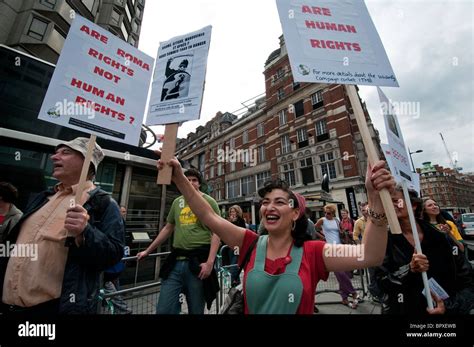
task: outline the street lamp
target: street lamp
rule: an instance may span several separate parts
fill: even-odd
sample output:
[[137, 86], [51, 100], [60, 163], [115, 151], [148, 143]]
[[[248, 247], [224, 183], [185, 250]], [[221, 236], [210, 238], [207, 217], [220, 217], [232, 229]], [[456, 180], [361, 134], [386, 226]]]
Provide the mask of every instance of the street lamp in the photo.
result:
[[417, 150], [413, 152], [412, 153], [408, 147], [408, 149], [411, 161], [411, 163], [413, 168], [413, 172], [416, 172], [415, 169], [412, 157], [412, 154], [420, 153], [424, 151], [422, 150]]

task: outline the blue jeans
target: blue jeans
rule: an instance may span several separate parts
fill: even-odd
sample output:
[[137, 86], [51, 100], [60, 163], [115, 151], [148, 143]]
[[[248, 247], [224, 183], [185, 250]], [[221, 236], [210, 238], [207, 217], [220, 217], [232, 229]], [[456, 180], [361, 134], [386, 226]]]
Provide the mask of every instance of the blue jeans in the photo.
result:
[[157, 314], [179, 314], [181, 309], [181, 305], [183, 294], [185, 295], [189, 314], [204, 314], [205, 300], [204, 296], [203, 283], [199, 278], [190, 271], [188, 261], [186, 260], [177, 260], [175, 265], [168, 277], [162, 283], [156, 311]]

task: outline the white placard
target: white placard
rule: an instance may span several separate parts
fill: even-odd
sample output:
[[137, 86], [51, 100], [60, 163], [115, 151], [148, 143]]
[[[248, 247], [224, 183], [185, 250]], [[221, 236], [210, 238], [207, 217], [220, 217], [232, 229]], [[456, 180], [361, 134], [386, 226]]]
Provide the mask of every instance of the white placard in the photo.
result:
[[417, 191], [418, 195], [421, 196], [420, 185], [420, 177], [418, 173], [410, 172], [411, 181], [405, 179], [399, 175], [398, 170], [395, 165], [393, 161], [391, 148], [388, 144], [380, 143], [385, 156], [388, 165], [391, 172], [394, 177], [395, 181], [399, 183], [404, 179], [407, 184], [407, 188]]
[[398, 120], [391, 103], [380, 88], [377, 88], [379, 95], [385, 126], [389, 148], [391, 155], [394, 171], [392, 174], [406, 181], [408, 186], [413, 183], [413, 182], [409, 156], [405, 145], [402, 132], [399, 125]]
[[82, 17], [76, 15], [70, 29], [50, 83], [39, 114], [39, 119], [115, 141], [137, 146], [139, 141], [153, 65], [153, 59], [109, 32]]
[[294, 81], [316, 83], [374, 85], [398, 87], [398, 83], [387, 56], [382, 43], [363, 0], [290, 0], [276, 0], [292, 71]]
[[212, 26], [208, 26], [201, 29], [185, 35], [175, 37], [160, 44], [153, 79], [150, 103], [146, 125], [156, 125], [167, 124], [199, 119], [202, 101], [207, 64], [207, 60], [210, 43]]

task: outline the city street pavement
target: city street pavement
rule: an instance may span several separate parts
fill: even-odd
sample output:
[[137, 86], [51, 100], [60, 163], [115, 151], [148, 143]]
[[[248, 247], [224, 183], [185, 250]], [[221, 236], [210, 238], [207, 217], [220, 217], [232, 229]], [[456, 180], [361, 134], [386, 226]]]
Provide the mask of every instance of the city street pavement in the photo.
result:
[[357, 309], [353, 309], [349, 307], [342, 304], [340, 295], [336, 293], [322, 293], [316, 295], [316, 299], [317, 307], [320, 311], [315, 315], [336, 314], [381, 314], [381, 305], [370, 300], [366, 298], [363, 302], [359, 302]]

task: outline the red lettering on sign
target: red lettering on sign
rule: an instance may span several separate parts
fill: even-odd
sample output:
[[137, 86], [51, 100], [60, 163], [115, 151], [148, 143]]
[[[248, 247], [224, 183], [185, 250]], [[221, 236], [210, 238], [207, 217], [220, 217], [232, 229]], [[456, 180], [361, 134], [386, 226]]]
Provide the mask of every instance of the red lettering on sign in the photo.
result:
[[98, 31], [92, 29], [92, 31], [87, 25], [83, 25], [79, 30], [84, 32], [90, 36], [106, 44], [107, 44], [108, 40], [108, 37], [99, 33]]

